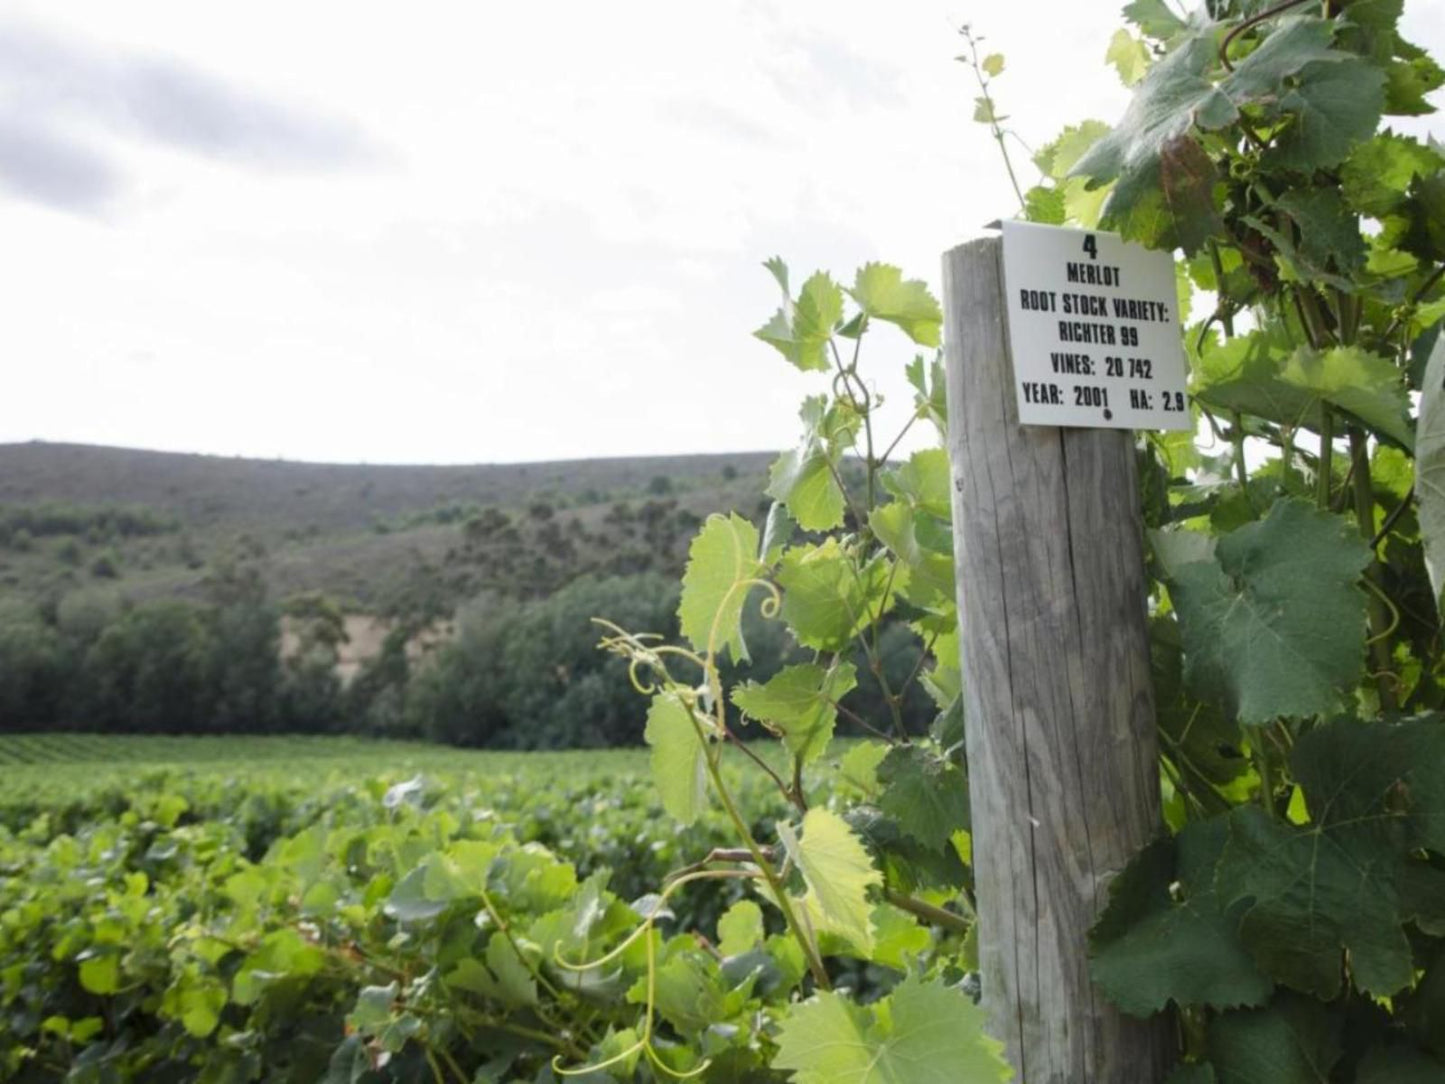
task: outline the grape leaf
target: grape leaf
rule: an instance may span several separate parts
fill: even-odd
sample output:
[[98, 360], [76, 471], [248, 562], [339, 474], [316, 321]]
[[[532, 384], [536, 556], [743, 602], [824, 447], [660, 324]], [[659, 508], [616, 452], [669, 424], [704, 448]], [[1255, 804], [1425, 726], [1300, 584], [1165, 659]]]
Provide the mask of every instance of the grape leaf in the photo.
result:
[[757, 338], [772, 345], [789, 361], [800, 369], [826, 371], [830, 366], [827, 351], [827, 345], [834, 328], [841, 319], [843, 307], [842, 291], [825, 272], [817, 272], [805, 282], [795, 302], [787, 296], [786, 268], [769, 262], [768, 266], [785, 290], [784, 304], [766, 324], [754, 333]]
[[891, 608], [898, 590], [906, 578], [887, 561], [876, 558], [859, 571], [854, 569], [852, 557], [842, 549], [835, 537], [831, 537], [817, 547], [795, 547], [783, 553], [776, 580], [784, 592], [781, 614], [801, 645], [832, 652], [842, 651], [862, 628]]
[[706, 751], [687, 708], [674, 694], [661, 693], [654, 696], [649, 709], [644, 737], [651, 750], [651, 764], [653, 776], [665, 809], [683, 825], [692, 824], [706, 804], [708, 782], [705, 763]]
[[791, 1008], [780, 1026], [774, 1068], [792, 1072], [794, 1084], [953, 1084], [1011, 1080], [1013, 1075], [1002, 1056], [1002, 1045], [984, 1034], [985, 1015], [964, 993], [937, 980], [925, 981], [911, 974], [887, 997], [867, 1007], [829, 990]]
[[803, 877], [808, 891], [800, 902], [812, 918], [815, 929], [837, 933], [865, 952], [872, 948], [873, 929], [870, 917], [872, 907], [867, 898], [867, 889], [881, 884], [882, 880], [862, 842], [844, 820], [830, 810], [814, 806], [804, 816], [800, 843], [786, 824], [779, 824], [779, 834]]
[[882, 475], [883, 486], [891, 493], [933, 516], [945, 521], [951, 517], [951, 470], [947, 452], [942, 448], [930, 448], [913, 453], [907, 462]]
[[1237, 808], [1230, 816], [1230, 838], [1216, 874], [1216, 889], [1228, 903], [1250, 901], [1240, 921], [1240, 935], [1256, 960], [1281, 983], [1327, 1000], [1339, 992], [1345, 951], [1357, 987], [1385, 997], [1412, 983], [1413, 970], [1398, 887], [1410, 838], [1410, 786], [1422, 732], [1414, 726], [1366, 725], [1347, 720], [1316, 728], [1297, 741], [1290, 764], [1304, 792], [1311, 821], [1298, 827], [1272, 818], [1256, 806]]
[[878, 802], [880, 809], [893, 818], [904, 832], [929, 848], [941, 849], [956, 831], [969, 829], [969, 802], [966, 776], [958, 766], [918, 744], [894, 747], [878, 767], [877, 778], [884, 788]]
[[942, 315], [939, 304], [922, 280], [903, 280], [901, 270], [894, 266], [878, 263], [867, 263], [857, 272], [854, 287], [848, 292], [869, 317], [893, 323], [918, 344], [936, 347], [940, 342]]
[[1037, 185], [1025, 192], [1025, 202], [1024, 217], [1026, 221], [1049, 225], [1063, 225], [1067, 219], [1067, 206], [1062, 188]]
[[[1196, 791], [1207, 793], [1211, 787], [1225, 785], [1247, 772], [1250, 763], [1243, 753], [1243, 738], [1237, 722], [1223, 710], [1218, 700], [1190, 697], [1183, 678], [1184, 663], [1178, 622], [1162, 615], [1150, 621], [1150, 656], [1155, 692], [1157, 722], [1164, 739], [1166, 755]], [[1159, 537], [1205, 539], [1212, 545], [1196, 554], [1201, 560], [1212, 557], [1213, 537], [1192, 531], [1151, 532], [1151, 543], [1157, 554]]]
[[1415, 451], [1415, 491], [1426, 566], [1437, 601], [1441, 600], [1445, 589], [1445, 337], [1438, 339], [1427, 363], [1423, 379]]
[[1183, 564], [1169, 583], [1180, 621], [1186, 660], [1186, 678], [1200, 697], [1220, 697], [1245, 724], [1263, 723], [1278, 716], [1308, 715], [1330, 711], [1359, 677], [1363, 662], [1365, 599], [1355, 583], [1369, 560], [1368, 550], [1343, 520], [1296, 500], [1279, 500], [1262, 521], [1243, 526], [1219, 539], [1213, 560]]
[[1228, 821], [1219, 818], [1188, 823], [1177, 837], [1158, 840], [1137, 855], [1111, 885], [1109, 904], [1090, 934], [1092, 979], [1116, 1005], [1129, 1014], [1144, 1017], [1163, 1010], [1172, 1001], [1181, 1006], [1203, 1005], [1218, 1009], [1264, 1004], [1275, 984], [1259, 969], [1234, 932], [1240, 907], [1226, 914], [1214, 889], [1214, 871], [1227, 839]]
[[[1197, 123], [1206, 128], [1219, 128], [1233, 121], [1238, 114], [1234, 103], [1205, 77], [1216, 57], [1213, 33], [1193, 34], [1152, 67], [1138, 85], [1122, 120], [1096, 143], [1074, 164], [1071, 174], [1091, 178], [1095, 185], [1110, 181], [1117, 182], [1104, 207], [1105, 217], [1118, 219], [1144, 201], [1151, 192], [1158, 194], [1160, 182], [1160, 156], [1165, 146], [1186, 135]], [[1137, 226], [1125, 234], [1136, 237], [1140, 231]]]
[[1005, 59], [1003, 55], [995, 53], [985, 57], [981, 64], [982, 69], [989, 77], [997, 77], [1005, 70]]
[[1137, 26], [1145, 36], [1162, 41], [1168, 41], [1185, 29], [1187, 25], [1164, 0], [1133, 0], [1124, 7], [1122, 14], [1130, 22]]
[[1293, 117], [1292, 122], [1280, 135], [1269, 157], [1273, 165], [1305, 171], [1339, 164], [1356, 144], [1373, 135], [1384, 105], [1384, 74], [1366, 61], [1354, 58], [1335, 62], [1314, 62], [1302, 68], [1293, 87], [1280, 96], [1277, 113]]
[[756, 526], [735, 513], [710, 516], [690, 545], [688, 563], [683, 577], [679, 613], [681, 631], [698, 651], [718, 650], [727, 645], [735, 659], [746, 659], [747, 655], [741, 632], [741, 617], [747, 591], [743, 583], [760, 575], [759, 542]]
[[1107, 63], [1113, 65], [1124, 85], [1133, 86], [1141, 80], [1147, 72], [1151, 62], [1151, 54], [1143, 42], [1136, 38], [1125, 29], [1118, 29], [1112, 37], [1105, 58]]
[[1354, 1078], [1355, 1084], [1442, 1084], [1445, 1080], [1445, 1064], [1422, 1051], [1408, 1046], [1397, 1045], [1386, 1047], [1374, 1047], [1361, 1059]]
[[1395, 134], [1387, 130], [1356, 146], [1340, 168], [1341, 192], [1351, 207], [1362, 215], [1381, 217], [1398, 209], [1405, 201], [1411, 184], [1417, 176], [1427, 176], [1445, 166], [1445, 160], [1431, 148], [1412, 138]]
[[857, 685], [854, 665], [845, 661], [836, 661], [829, 669], [814, 663], [786, 666], [764, 684], [749, 681], [733, 690], [732, 700], [745, 714], [763, 723], [780, 735], [789, 751], [803, 763], [811, 762], [825, 751], [834, 731], [837, 714], [836, 703]]
[[782, 453], [771, 467], [767, 495], [784, 504], [798, 525], [808, 531], [827, 531], [842, 525], [846, 506], [845, 497], [835, 478], [834, 469], [827, 454], [815, 442], [807, 441], [802, 447]]
[[1318, 430], [1322, 423], [1322, 402], [1351, 414], [1378, 433], [1409, 449], [1414, 445], [1414, 434], [1407, 417], [1408, 395], [1400, 370], [1387, 359], [1358, 347], [1338, 347], [1318, 352], [1304, 345], [1291, 351], [1276, 333], [1260, 331], [1234, 337], [1221, 344], [1210, 338], [1194, 360], [1193, 391], [1196, 398], [1209, 407], [1252, 414], [1291, 427], [1305, 425]]
[[[902, 501], [895, 501], [874, 509], [869, 518], [869, 523], [875, 535], [909, 569], [909, 577], [899, 592], [913, 605], [924, 610], [951, 610], [956, 604], [953, 557], [951, 552], [943, 552], [923, 544], [920, 535], [926, 535], [927, 520]], [[950, 541], [946, 529], [939, 532], [943, 543]]]
[[736, 902], [717, 920], [718, 948], [724, 957], [735, 956], [750, 951], [763, 941], [765, 930], [763, 918], [760, 907], [753, 900], [744, 899]]
[[1268, 1007], [1228, 1012], [1211, 1020], [1206, 1037], [1206, 1047], [1218, 1084], [1321, 1084], [1332, 1079], [1329, 1073], [1341, 1055], [1339, 1026], [1318, 1003], [1283, 992]]
[[1217, 1084], [1218, 1079], [1215, 1075], [1212, 1067], [1206, 1063], [1180, 1063], [1166, 1080], [1164, 1084]]
[[840, 400], [829, 406], [826, 395], [806, 398], [799, 413], [806, 427], [803, 440], [797, 448], [781, 454], [771, 467], [767, 495], [784, 503], [798, 524], [806, 530], [825, 531], [842, 525], [846, 499], [836, 477], [836, 465], [844, 447], [851, 443], [858, 427], [856, 414]]

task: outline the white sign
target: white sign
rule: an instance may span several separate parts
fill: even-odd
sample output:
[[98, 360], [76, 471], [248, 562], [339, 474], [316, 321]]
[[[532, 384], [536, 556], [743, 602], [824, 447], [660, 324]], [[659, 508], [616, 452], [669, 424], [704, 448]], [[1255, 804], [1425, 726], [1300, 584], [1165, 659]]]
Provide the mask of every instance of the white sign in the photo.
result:
[[1168, 253], [1150, 250], [1110, 233], [1015, 222], [1003, 222], [1003, 256], [1008, 325], [1020, 423], [1028, 425], [1137, 429], [1193, 429], [1186, 393], [1186, 368], [1179, 320], [1173, 260]]

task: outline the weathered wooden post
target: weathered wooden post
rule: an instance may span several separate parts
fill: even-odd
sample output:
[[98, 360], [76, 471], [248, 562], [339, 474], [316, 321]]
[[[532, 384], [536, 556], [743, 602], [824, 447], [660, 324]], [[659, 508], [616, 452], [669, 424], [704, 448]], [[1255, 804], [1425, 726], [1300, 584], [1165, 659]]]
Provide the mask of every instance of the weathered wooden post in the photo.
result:
[[[961, 245], [944, 255], [945, 333], [957, 579], [984, 1005], [1022, 1084], [1157, 1084], [1167, 1071], [1172, 1043], [1165, 1024], [1126, 1018], [1105, 1001], [1088, 978], [1086, 933], [1107, 899], [1108, 883], [1161, 828], [1158, 767], [1146, 624], [1146, 586], [1132, 434], [1125, 429], [1023, 427], [1017, 401], [1075, 400], [1078, 373], [1113, 396], [1093, 403], [1104, 425], [1134, 417], [1124, 406], [1160, 408], [1160, 385], [1101, 379], [1121, 336], [1138, 344], [1136, 331], [1081, 331], [1082, 341], [1062, 365], [1075, 375], [1021, 391], [1016, 383], [1007, 316], [1002, 241], [991, 236]], [[1063, 291], [1044, 283], [1033, 299], [1050, 319], [1079, 307], [1062, 304]], [[1079, 287], [1080, 296], [1118, 295], [1095, 285]], [[1130, 398], [1133, 383], [1153, 398]]]

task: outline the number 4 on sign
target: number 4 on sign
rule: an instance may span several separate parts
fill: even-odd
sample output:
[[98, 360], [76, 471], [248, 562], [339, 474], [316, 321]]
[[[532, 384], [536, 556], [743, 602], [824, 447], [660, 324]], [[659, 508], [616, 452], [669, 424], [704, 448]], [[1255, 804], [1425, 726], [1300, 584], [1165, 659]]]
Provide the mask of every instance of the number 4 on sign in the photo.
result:
[[1082, 247], [1083, 251], [1089, 255], [1090, 259], [1097, 260], [1098, 256], [1097, 241], [1095, 235], [1091, 233], [1085, 236]]

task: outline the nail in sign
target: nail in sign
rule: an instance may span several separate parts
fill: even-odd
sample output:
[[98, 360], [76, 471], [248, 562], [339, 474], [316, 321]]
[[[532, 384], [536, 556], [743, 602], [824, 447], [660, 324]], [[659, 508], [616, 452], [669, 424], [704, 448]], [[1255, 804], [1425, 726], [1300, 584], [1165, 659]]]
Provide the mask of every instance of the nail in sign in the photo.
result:
[[1006, 307], [1020, 422], [1029, 425], [1156, 430], [1192, 430], [1186, 389], [1186, 373], [1172, 256], [1123, 240], [1117, 234], [1006, 221], [1002, 225]]

